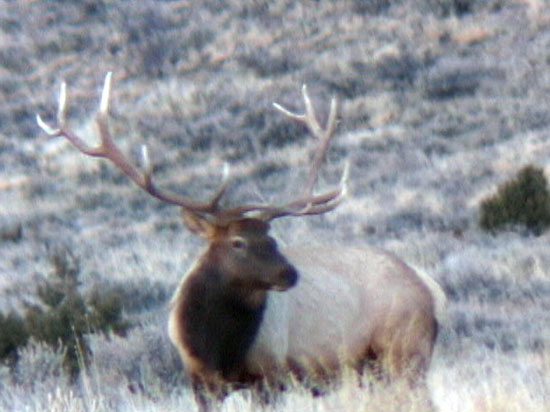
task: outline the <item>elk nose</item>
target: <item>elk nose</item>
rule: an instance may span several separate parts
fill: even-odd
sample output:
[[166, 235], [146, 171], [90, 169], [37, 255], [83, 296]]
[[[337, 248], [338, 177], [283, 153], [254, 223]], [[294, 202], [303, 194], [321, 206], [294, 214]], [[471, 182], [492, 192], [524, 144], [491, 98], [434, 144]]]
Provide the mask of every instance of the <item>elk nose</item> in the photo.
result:
[[291, 266], [281, 271], [279, 275], [280, 284], [283, 289], [284, 290], [292, 287], [297, 283], [298, 279], [298, 274], [295, 268]]

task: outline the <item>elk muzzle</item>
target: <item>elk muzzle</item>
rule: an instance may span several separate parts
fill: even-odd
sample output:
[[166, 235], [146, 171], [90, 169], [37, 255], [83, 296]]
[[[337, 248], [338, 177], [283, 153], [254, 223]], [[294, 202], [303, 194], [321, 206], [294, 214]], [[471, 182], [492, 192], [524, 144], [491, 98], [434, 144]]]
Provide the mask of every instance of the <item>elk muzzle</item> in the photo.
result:
[[273, 284], [271, 290], [281, 291], [285, 291], [295, 286], [299, 278], [298, 273], [294, 267], [289, 265], [287, 268], [281, 270], [277, 275], [277, 282]]

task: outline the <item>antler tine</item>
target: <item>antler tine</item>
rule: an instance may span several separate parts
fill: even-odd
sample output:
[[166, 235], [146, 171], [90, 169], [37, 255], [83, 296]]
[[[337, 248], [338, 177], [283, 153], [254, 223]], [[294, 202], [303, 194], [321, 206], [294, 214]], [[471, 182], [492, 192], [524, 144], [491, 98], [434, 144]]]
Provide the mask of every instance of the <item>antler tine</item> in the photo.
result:
[[319, 149], [315, 154], [308, 176], [304, 192], [307, 195], [312, 195], [318, 174], [320, 168], [325, 159], [327, 151], [333, 137], [337, 123], [337, 101], [335, 97], [331, 99], [329, 115], [325, 128], [321, 127], [318, 120], [310, 98], [307, 91], [307, 87], [304, 83], [302, 87], [302, 92], [305, 108], [305, 114], [298, 114], [290, 111], [277, 103], [273, 103], [274, 107], [280, 111], [288, 117], [305, 124], [310, 131], [320, 142]]
[[278, 207], [266, 207], [261, 210], [259, 206], [256, 210], [260, 211], [257, 217], [265, 221], [269, 221], [279, 217], [290, 216], [294, 216], [317, 215], [325, 213], [335, 209], [346, 197], [348, 192], [349, 168], [349, 162], [346, 161], [340, 182], [339, 188], [323, 194], [312, 196], [307, 196], [293, 201]]
[[141, 149], [142, 159], [142, 171], [135, 167], [124, 155], [112, 139], [109, 129], [107, 120], [112, 78], [112, 72], [108, 72], [105, 78], [101, 96], [100, 106], [95, 119], [98, 128], [101, 141], [99, 145], [94, 147], [89, 145], [81, 138], [66, 126], [66, 114], [67, 94], [65, 81], [61, 84], [57, 117], [58, 127], [49, 126], [37, 113], [36, 118], [37, 123], [42, 130], [51, 137], [64, 137], [81, 152], [90, 156], [108, 159], [120, 169], [136, 184], [151, 195], [167, 203], [174, 204], [195, 213], [215, 214], [218, 210], [220, 200], [226, 191], [228, 184], [229, 168], [225, 166], [222, 183], [210, 201], [204, 203], [195, 201], [187, 197], [178, 195], [168, 191], [158, 189], [154, 183], [152, 177], [153, 168], [150, 161], [147, 145], [143, 145]]
[[230, 182], [230, 166], [228, 162], [224, 162], [222, 174], [222, 181], [219, 187], [213, 196], [209, 203], [212, 210], [215, 211], [219, 211], [219, 202], [226, 192]]
[[57, 120], [60, 127], [63, 127], [65, 123], [67, 98], [66, 83], [62, 81], [60, 88], [59, 102], [58, 105]]

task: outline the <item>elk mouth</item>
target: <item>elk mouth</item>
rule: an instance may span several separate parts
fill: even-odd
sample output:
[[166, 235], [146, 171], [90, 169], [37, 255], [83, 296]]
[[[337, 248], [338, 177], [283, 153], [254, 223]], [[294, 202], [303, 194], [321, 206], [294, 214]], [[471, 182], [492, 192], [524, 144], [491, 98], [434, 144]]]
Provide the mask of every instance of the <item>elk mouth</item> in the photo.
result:
[[272, 285], [271, 289], [277, 291], [285, 291], [295, 286], [298, 280], [298, 275], [297, 271], [293, 267], [289, 267], [289, 268], [282, 270], [278, 275], [277, 279], [277, 283]]

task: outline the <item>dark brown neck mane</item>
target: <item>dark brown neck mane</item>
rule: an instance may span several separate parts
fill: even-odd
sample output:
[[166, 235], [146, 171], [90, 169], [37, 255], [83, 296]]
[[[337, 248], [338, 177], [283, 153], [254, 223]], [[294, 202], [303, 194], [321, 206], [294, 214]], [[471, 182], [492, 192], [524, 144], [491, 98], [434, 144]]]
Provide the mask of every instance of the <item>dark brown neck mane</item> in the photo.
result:
[[182, 302], [178, 316], [182, 321], [183, 337], [191, 354], [201, 360], [210, 370], [219, 371], [225, 379], [238, 379], [244, 371], [244, 361], [249, 348], [253, 342], [262, 319], [265, 308], [265, 292], [263, 300], [252, 304], [245, 299], [240, 290], [233, 290], [227, 287], [222, 280], [222, 275], [212, 266], [201, 270], [200, 276], [194, 276], [189, 279], [182, 292]]

